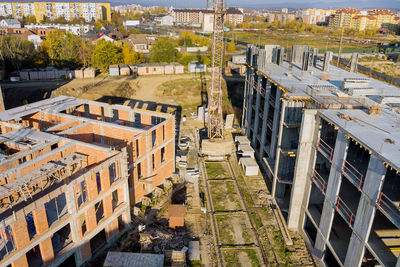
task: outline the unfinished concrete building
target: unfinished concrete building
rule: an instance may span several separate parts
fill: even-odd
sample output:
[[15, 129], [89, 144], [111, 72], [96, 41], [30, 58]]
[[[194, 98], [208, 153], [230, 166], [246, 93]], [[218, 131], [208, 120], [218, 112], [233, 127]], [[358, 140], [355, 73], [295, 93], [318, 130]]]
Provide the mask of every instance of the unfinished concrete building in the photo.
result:
[[175, 132], [175, 118], [170, 114], [132, 109], [126, 106], [113, 105], [61, 96], [0, 112], [0, 184], [0, 219], [0, 266], [31, 266], [52, 265], [79, 266], [116, 239], [131, 223], [131, 205], [140, 202], [142, 198], [164, 183], [174, 170]]
[[315, 51], [311, 51], [308, 47], [294, 47], [291, 57], [294, 61], [276, 61], [278, 46], [261, 49], [249, 46], [247, 56], [247, 69], [243, 110], [242, 126], [254, 149], [256, 158], [264, 172], [265, 177], [271, 184], [271, 192], [283, 213], [289, 228], [302, 233], [313, 251], [322, 264], [328, 266], [359, 266], [363, 264], [381, 264], [385, 266], [395, 266], [399, 255], [400, 239], [399, 235], [400, 217], [397, 200], [399, 193], [396, 188], [400, 180], [398, 175], [400, 154], [398, 147], [399, 116], [395, 106], [400, 97], [398, 88], [353, 72], [349, 72], [329, 65], [331, 54], [326, 52], [324, 60], [320, 62]]

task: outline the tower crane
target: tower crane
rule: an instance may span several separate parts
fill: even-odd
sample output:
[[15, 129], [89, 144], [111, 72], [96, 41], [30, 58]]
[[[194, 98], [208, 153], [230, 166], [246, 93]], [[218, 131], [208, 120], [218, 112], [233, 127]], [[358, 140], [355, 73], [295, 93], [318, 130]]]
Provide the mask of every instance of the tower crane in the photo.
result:
[[223, 139], [223, 125], [222, 102], [222, 66], [223, 62], [224, 28], [224, 15], [225, 13], [224, 0], [213, 0], [213, 12], [214, 16], [213, 21], [212, 46], [212, 61], [211, 82], [211, 86], [209, 90], [208, 105], [208, 138], [212, 141], [218, 139]]

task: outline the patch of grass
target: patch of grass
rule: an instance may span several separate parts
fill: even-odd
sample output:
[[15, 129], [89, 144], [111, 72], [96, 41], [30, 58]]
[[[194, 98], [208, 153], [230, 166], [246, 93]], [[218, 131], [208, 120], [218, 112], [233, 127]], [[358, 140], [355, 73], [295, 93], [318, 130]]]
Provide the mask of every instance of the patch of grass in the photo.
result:
[[251, 214], [253, 218], [254, 224], [255, 222], [255, 227], [258, 228], [264, 227], [263, 226], [263, 224], [261, 220], [258, 215], [254, 212], [251, 213]]
[[276, 244], [281, 245], [282, 245], [282, 235], [281, 231], [277, 230], [274, 232], [274, 240]]
[[189, 261], [189, 266], [192, 267], [200, 267], [204, 266], [201, 262], [200, 260], [196, 260], [192, 261]]
[[220, 181], [210, 181], [211, 191], [211, 196], [214, 208], [214, 210], [220, 211], [227, 210], [238, 210], [242, 208], [239, 201], [239, 197], [233, 182], [229, 181], [222, 182]]
[[[246, 223], [245, 217], [242, 215], [235, 215], [235, 218], [237, 218], [236, 222], [232, 222], [232, 215], [222, 215], [218, 214], [220, 215], [216, 215], [216, 217], [218, 228], [219, 235], [220, 239], [220, 242], [224, 244], [236, 244], [237, 242], [235, 238], [235, 234], [240, 234], [243, 239], [245, 244], [249, 244], [252, 243], [252, 237], [250, 234], [250, 229], [249, 231], [248, 226]], [[240, 229], [241, 233], [235, 233], [233, 225], [233, 223], [239, 223], [240, 225]]]
[[218, 162], [206, 162], [206, 166], [207, 174], [209, 178], [226, 178], [230, 176], [229, 172], [227, 169], [226, 163]]
[[253, 267], [261, 266], [258, 259], [257, 254], [257, 252], [253, 249], [244, 249], [242, 250], [225, 250], [223, 251], [223, 255], [225, 262], [226, 266], [240, 266], [239, 257], [239, 253], [246, 253], [247, 257], [249, 258], [250, 262]]

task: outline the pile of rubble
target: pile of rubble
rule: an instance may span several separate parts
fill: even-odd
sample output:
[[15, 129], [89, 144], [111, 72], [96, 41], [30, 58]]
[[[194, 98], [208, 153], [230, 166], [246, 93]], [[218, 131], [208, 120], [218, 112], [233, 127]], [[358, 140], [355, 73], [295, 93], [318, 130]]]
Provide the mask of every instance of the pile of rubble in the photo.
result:
[[192, 238], [191, 234], [187, 232], [183, 231], [176, 231], [169, 228], [157, 225], [156, 227], [147, 227], [143, 232], [139, 233], [140, 238], [139, 241], [141, 245], [141, 252], [148, 252], [163, 253], [168, 250], [187, 250], [189, 243]]

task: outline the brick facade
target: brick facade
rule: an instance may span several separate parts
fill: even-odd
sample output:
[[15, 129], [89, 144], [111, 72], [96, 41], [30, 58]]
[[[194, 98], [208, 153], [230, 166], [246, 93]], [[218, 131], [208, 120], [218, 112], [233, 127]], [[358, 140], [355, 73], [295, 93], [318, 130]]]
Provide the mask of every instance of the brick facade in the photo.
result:
[[[150, 111], [132, 109], [126, 106], [112, 105], [66, 97], [59, 97], [30, 104], [29, 108], [21, 107], [5, 111], [0, 113], [0, 141], [4, 145], [5, 157], [0, 163], [0, 200], [2, 204], [0, 210], [3, 220], [0, 225], [0, 239], [8, 244], [6, 253], [0, 260], [0, 265], [27, 266], [29, 262], [41, 260], [44, 265], [59, 265], [72, 255], [78, 266], [91, 258], [93, 250], [98, 251], [97, 244], [111, 242], [119, 233], [121, 218], [123, 224], [129, 224], [131, 220], [130, 206], [140, 202], [142, 198], [164, 182], [174, 172], [175, 124], [173, 115]], [[15, 184], [15, 180], [22, 181], [22, 186]], [[14, 124], [18, 118], [20, 123]]]

